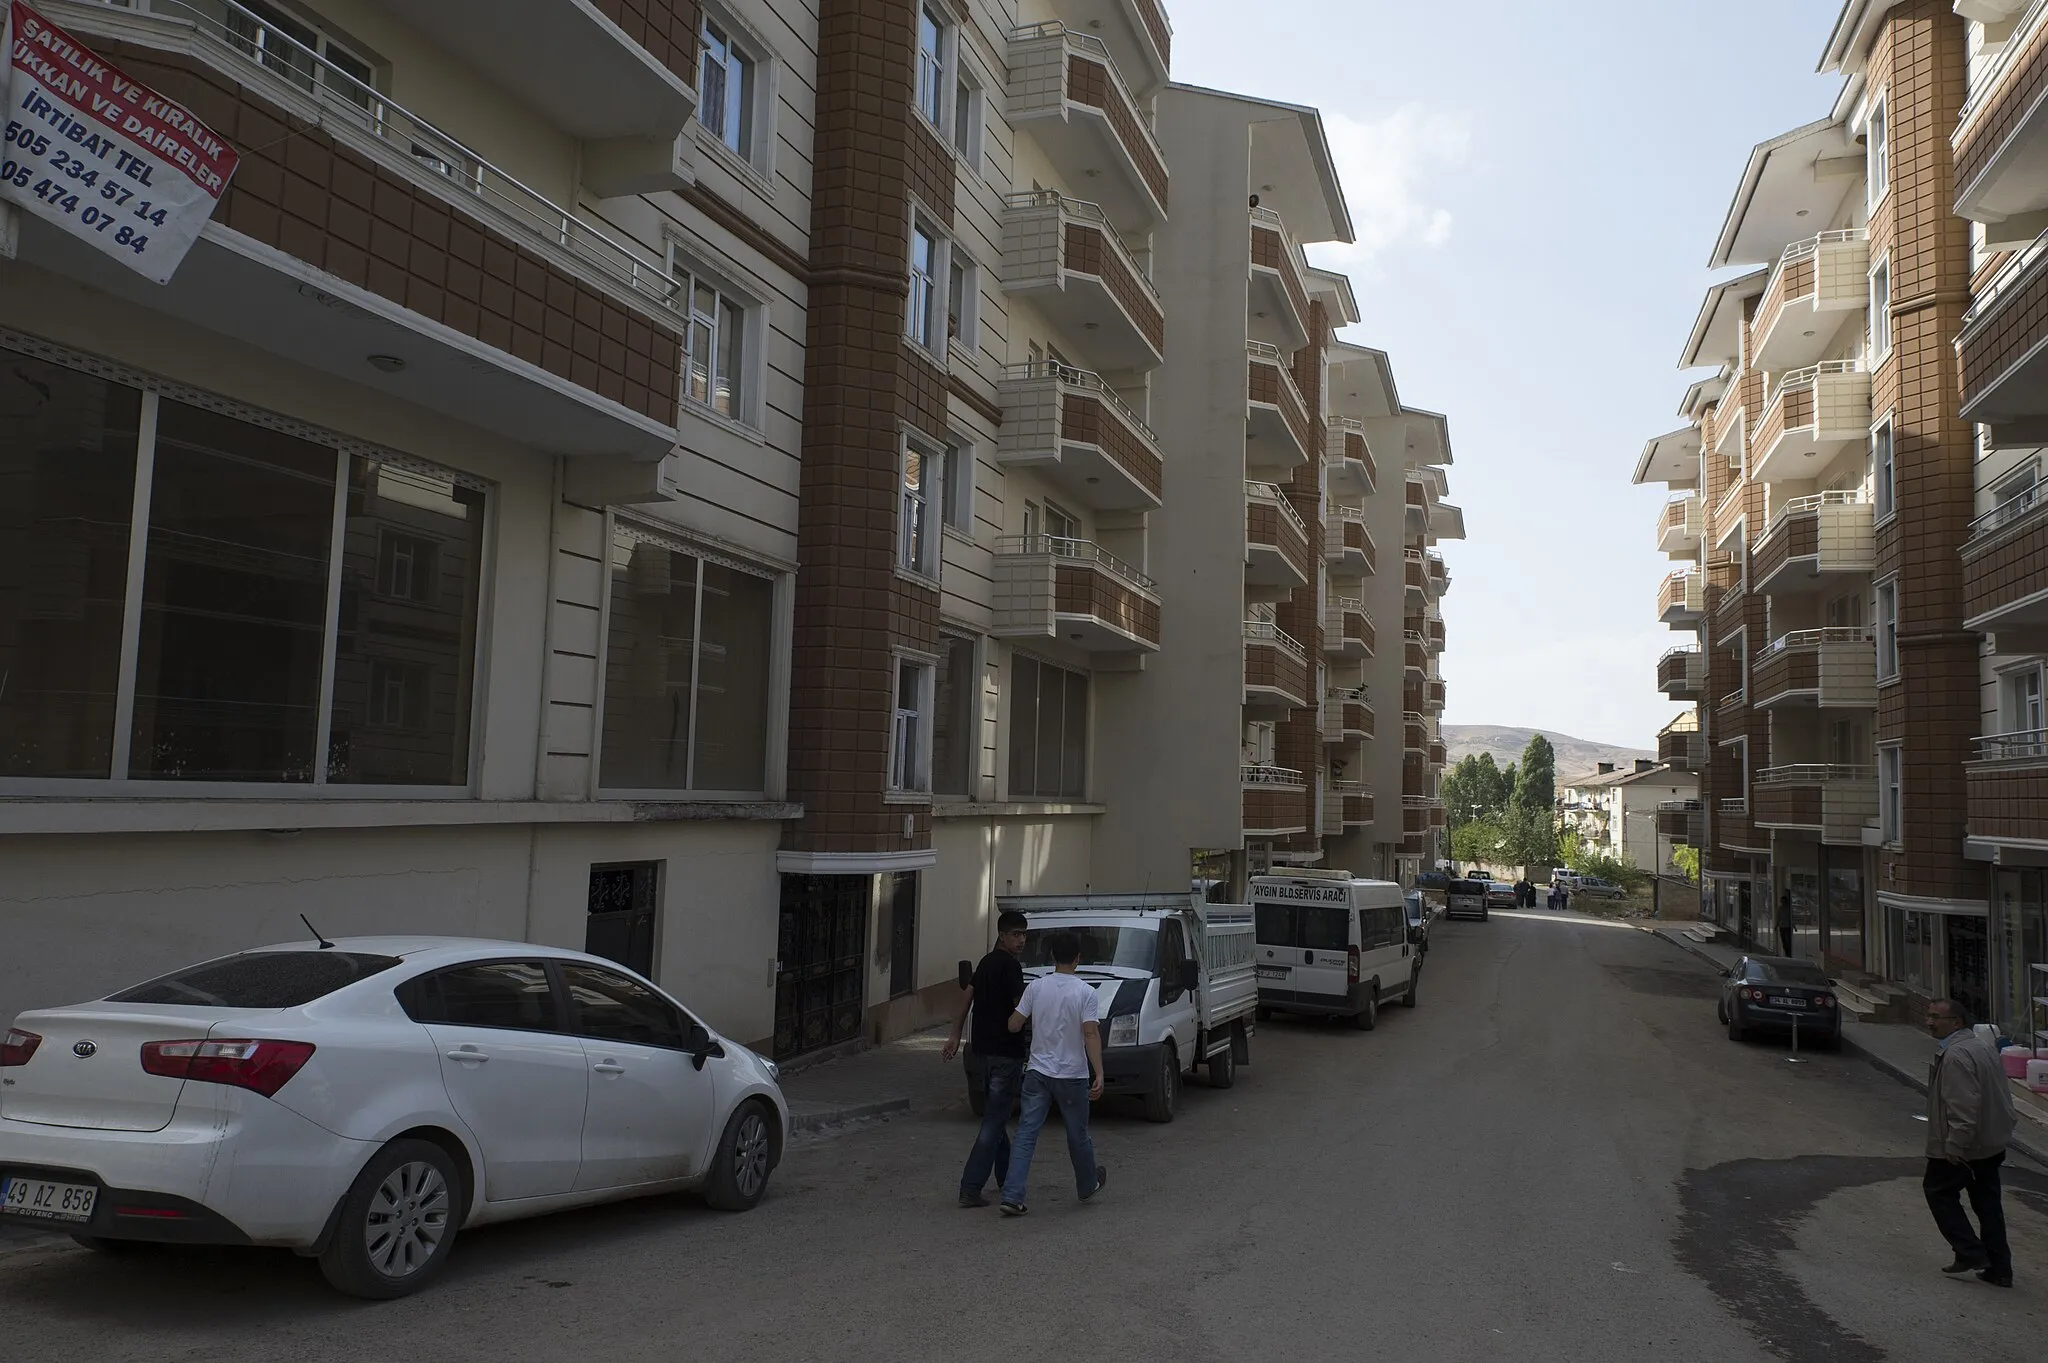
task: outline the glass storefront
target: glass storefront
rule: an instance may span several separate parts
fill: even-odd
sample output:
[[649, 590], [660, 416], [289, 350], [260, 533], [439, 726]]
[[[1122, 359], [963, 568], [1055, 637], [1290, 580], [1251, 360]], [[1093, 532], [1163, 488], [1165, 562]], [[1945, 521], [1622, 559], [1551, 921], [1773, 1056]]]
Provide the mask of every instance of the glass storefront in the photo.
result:
[[1844, 853], [1838, 850], [1824, 848], [1823, 853], [1827, 860], [1825, 879], [1827, 897], [1825, 954], [1832, 959], [1851, 969], [1865, 969], [1863, 880], [1859, 864], [1843, 866], [1834, 864], [1836, 857], [1853, 856], [1860, 863], [1860, 853]]
[[1992, 970], [1992, 1019], [2013, 1038], [2023, 1040], [2035, 1029], [2037, 1014], [2032, 1001], [2035, 996], [2048, 992], [2048, 977], [2031, 969], [2036, 963], [2048, 963], [2048, 908], [2044, 908], [2044, 881], [2048, 881], [2048, 870], [2000, 868], [1994, 872], [1989, 929]]
[[1936, 913], [1892, 907], [1885, 909], [1891, 975], [1913, 991], [1931, 999], [1952, 998], [1978, 1017], [1985, 1017], [1991, 1010], [1991, 981], [1988, 925], [1985, 916], [1967, 913]]

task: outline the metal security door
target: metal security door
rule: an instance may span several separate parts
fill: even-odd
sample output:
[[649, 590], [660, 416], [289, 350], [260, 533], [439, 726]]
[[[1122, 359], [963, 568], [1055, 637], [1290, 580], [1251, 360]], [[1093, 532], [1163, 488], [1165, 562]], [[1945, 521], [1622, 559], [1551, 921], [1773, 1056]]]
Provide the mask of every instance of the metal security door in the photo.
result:
[[783, 875], [776, 985], [775, 1057], [786, 1057], [861, 1036], [863, 1022], [865, 959], [868, 913], [875, 880], [868, 876]]

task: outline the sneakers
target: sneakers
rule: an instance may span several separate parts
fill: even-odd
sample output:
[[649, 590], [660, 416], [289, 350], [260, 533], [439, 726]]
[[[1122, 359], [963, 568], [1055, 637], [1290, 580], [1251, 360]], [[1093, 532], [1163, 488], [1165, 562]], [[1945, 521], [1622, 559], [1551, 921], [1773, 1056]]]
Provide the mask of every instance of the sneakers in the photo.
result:
[[1100, 1165], [1096, 1166], [1097, 1186], [1079, 1200], [1084, 1202], [1090, 1200], [1101, 1192], [1106, 1183], [1106, 1167]]
[[959, 1195], [958, 1206], [964, 1209], [969, 1208], [986, 1208], [989, 1204], [988, 1199], [979, 1192], [971, 1193], [963, 1192]]
[[1018, 1217], [1027, 1214], [1029, 1208], [1024, 1204], [1005, 1201], [1000, 1206], [1001, 1214], [1006, 1217]]
[[1990, 1285], [2009, 1289], [2013, 1287], [2013, 1279], [2010, 1273], [1999, 1274], [1987, 1267], [1975, 1274], [1978, 1280]]
[[1956, 1276], [1988, 1269], [1989, 1261], [1983, 1258], [1965, 1258], [1959, 1255], [1952, 1263], [1941, 1270], [1946, 1274]]

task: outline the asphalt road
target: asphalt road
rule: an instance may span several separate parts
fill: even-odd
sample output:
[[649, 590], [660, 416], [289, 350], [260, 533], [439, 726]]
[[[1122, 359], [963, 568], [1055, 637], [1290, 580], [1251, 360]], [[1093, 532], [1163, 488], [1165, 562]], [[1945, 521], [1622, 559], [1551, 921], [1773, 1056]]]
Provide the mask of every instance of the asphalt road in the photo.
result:
[[1778, 1046], [1730, 1043], [1715, 1024], [1713, 972], [1639, 930], [1541, 913], [1439, 925], [1416, 1011], [1389, 1009], [1375, 1033], [1277, 1020], [1262, 1029], [1232, 1091], [1190, 1086], [1180, 1120], [1162, 1127], [1113, 1109], [1096, 1123], [1111, 1182], [1096, 1202], [1076, 1204], [1058, 1139], [1042, 1145], [1028, 1219], [955, 1209], [952, 1197], [972, 1128], [964, 1104], [815, 1139], [792, 1150], [766, 1203], [747, 1216], [721, 1216], [677, 1197], [481, 1231], [463, 1240], [444, 1280], [419, 1298], [375, 1306], [335, 1298], [309, 1264], [266, 1252], [208, 1251], [114, 1261], [69, 1248], [0, 1257], [0, 1358], [30, 1363], [454, 1360], [938, 1360], [1017, 1355], [1188, 1359], [1818, 1360], [2038, 1359], [2048, 1331], [2048, 1177], [2015, 1170], [2007, 1195], [2020, 1287], [2006, 1292], [1938, 1273], [1948, 1257], [1920, 1202], [1918, 1095], [1851, 1055], [1789, 1065]]

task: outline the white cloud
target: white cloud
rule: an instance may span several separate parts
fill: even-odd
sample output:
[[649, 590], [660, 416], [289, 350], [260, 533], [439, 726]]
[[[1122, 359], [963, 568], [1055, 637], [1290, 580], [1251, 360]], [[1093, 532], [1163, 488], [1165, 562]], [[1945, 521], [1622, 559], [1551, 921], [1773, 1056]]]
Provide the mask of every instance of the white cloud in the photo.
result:
[[1443, 247], [1453, 234], [1453, 216], [1450, 210], [1432, 201], [1444, 172], [1464, 166], [1469, 152], [1471, 134], [1461, 118], [1410, 103], [1372, 121], [1361, 121], [1339, 112], [1325, 111], [1325, 130], [1353, 221], [1355, 245], [1324, 245], [1315, 250], [1319, 262], [1340, 270], [1368, 265], [1385, 251], [1404, 246]]

